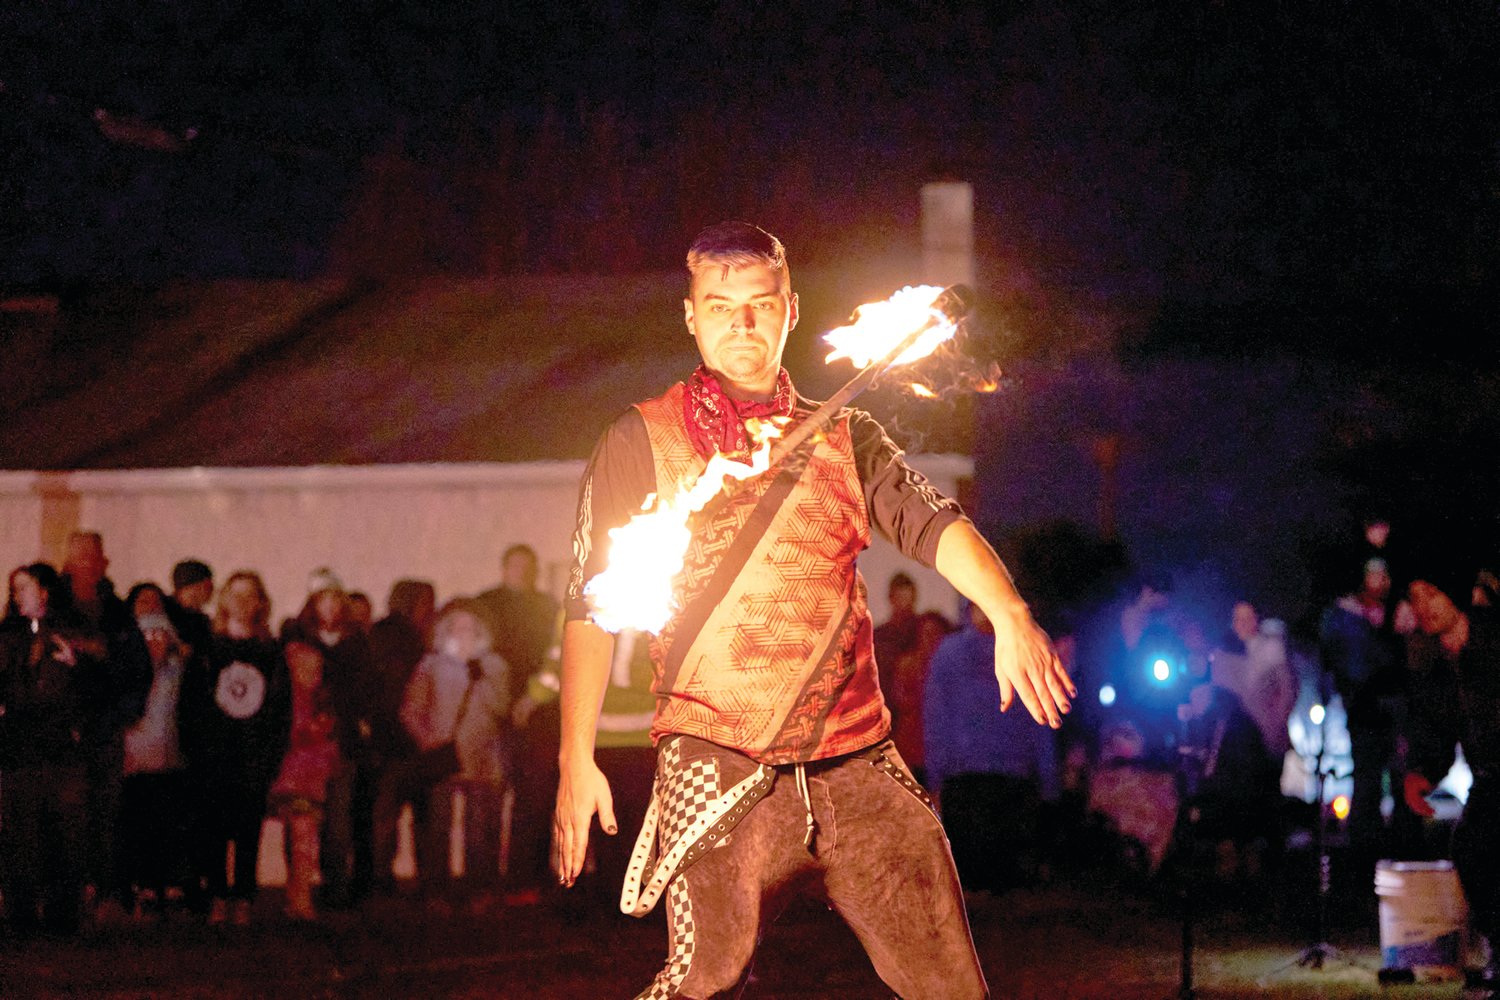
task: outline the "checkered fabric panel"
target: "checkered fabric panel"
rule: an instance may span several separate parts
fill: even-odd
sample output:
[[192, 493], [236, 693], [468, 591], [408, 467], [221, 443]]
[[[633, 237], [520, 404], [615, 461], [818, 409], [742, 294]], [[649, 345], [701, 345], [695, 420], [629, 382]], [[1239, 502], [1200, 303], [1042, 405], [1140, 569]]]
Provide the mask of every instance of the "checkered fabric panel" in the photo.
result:
[[660, 830], [660, 843], [664, 852], [669, 850], [692, 825], [722, 795], [718, 761], [712, 758], [705, 758], [691, 762], [671, 777], [662, 807], [662, 824]]
[[635, 1000], [673, 1000], [686, 977], [690, 967], [695, 947], [695, 924], [685, 879], [679, 878], [673, 880], [667, 891], [668, 909], [671, 930], [670, 952], [664, 967], [657, 975], [650, 986], [638, 996]]

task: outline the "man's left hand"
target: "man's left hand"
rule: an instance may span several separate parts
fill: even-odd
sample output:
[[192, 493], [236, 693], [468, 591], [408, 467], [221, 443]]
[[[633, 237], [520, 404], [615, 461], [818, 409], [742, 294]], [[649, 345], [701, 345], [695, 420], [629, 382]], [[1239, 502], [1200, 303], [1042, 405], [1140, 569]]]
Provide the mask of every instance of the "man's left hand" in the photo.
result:
[[1062, 715], [1069, 711], [1077, 690], [1055, 651], [1049, 638], [1028, 613], [1023, 610], [1016, 614], [993, 622], [995, 629], [995, 669], [1001, 692], [1001, 711], [1008, 710], [1017, 694], [1037, 723], [1060, 728]]

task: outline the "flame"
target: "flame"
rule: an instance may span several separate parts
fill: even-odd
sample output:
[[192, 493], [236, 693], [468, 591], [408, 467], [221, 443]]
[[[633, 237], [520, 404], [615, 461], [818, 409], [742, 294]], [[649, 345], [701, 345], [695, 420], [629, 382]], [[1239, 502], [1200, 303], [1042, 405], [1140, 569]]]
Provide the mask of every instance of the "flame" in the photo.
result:
[[649, 495], [643, 506], [643, 512], [609, 533], [611, 541], [607, 568], [591, 580], [584, 590], [591, 606], [590, 620], [612, 634], [628, 628], [656, 634], [679, 606], [673, 591], [673, 580], [681, 569], [691, 540], [688, 519], [721, 492], [726, 480], [744, 480], [764, 473], [770, 466], [771, 441], [781, 436], [781, 426], [777, 422], [750, 420], [746, 426], [758, 446], [747, 463], [716, 453], [696, 480], [686, 481], [674, 496], [663, 499]]
[[905, 286], [885, 301], [861, 305], [854, 311], [854, 323], [829, 332], [822, 338], [834, 348], [825, 361], [830, 362], [847, 357], [857, 366], [863, 368], [880, 359], [893, 350], [908, 336], [929, 322], [935, 322], [914, 344], [895, 359], [893, 364], [906, 364], [926, 356], [955, 334], [956, 326], [940, 311], [932, 307], [943, 290], [940, 286]]
[[992, 393], [998, 391], [1000, 385], [998, 381], [991, 379], [984, 379], [975, 386], [975, 391], [982, 393]]
[[912, 393], [916, 396], [922, 398], [937, 398], [937, 393], [922, 383], [914, 382], [910, 386]]

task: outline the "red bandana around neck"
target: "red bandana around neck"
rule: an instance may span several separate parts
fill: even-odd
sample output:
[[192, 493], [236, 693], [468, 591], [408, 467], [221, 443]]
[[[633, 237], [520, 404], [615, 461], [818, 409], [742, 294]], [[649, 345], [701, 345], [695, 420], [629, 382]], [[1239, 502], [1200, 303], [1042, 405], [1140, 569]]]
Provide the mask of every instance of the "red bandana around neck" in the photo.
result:
[[704, 365], [700, 365], [686, 383], [684, 398], [684, 413], [686, 428], [695, 448], [700, 455], [707, 458], [719, 451], [727, 455], [741, 455], [749, 451], [750, 443], [744, 425], [745, 420], [753, 417], [790, 416], [794, 408], [795, 394], [789, 374], [783, 367], [777, 377], [775, 393], [770, 401], [738, 400], [727, 395], [717, 377]]

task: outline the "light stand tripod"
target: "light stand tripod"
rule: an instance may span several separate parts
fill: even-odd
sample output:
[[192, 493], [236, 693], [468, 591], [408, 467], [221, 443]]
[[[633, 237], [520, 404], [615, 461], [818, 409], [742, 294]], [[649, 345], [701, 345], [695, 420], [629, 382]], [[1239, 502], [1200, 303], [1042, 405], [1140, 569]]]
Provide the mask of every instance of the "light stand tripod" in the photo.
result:
[[1315, 800], [1318, 816], [1315, 832], [1315, 844], [1318, 866], [1316, 939], [1288, 962], [1274, 970], [1261, 980], [1262, 985], [1272, 977], [1295, 966], [1315, 970], [1322, 970], [1327, 962], [1336, 961], [1359, 968], [1359, 964], [1328, 942], [1328, 911], [1332, 869], [1328, 841], [1328, 810], [1324, 801], [1326, 780], [1331, 776], [1332, 763], [1325, 765], [1327, 724], [1328, 683], [1326, 676], [1320, 676], [1319, 687], [1322, 713], [1318, 721], [1318, 741], [1314, 761], [1315, 783]]
[[1190, 743], [1190, 714], [1188, 701], [1179, 705], [1179, 736], [1176, 763], [1176, 782], [1179, 801], [1175, 850], [1179, 866], [1177, 891], [1181, 922], [1180, 976], [1177, 1000], [1195, 1000], [1193, 981], [1194, 915], [1191, 885], [1196, 847], [1196, 828], [1199, 808], [1196, 801], [1199, 755]]

